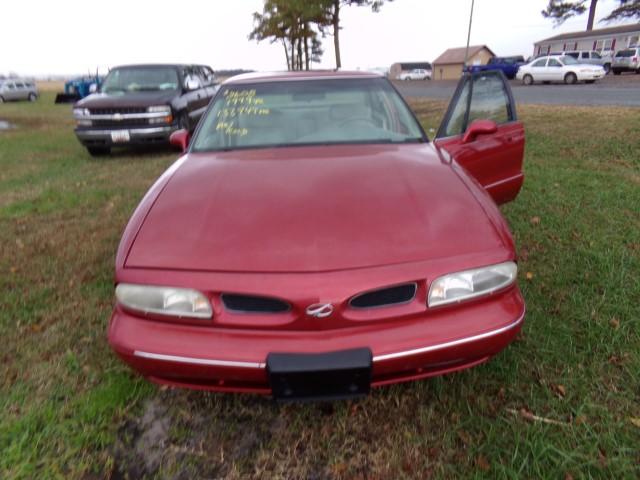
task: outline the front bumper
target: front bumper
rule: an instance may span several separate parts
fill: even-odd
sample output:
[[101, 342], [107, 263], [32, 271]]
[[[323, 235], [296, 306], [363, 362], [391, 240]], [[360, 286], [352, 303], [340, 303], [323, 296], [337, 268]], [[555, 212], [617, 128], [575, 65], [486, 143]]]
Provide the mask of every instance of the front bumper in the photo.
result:
[[[173, 125], [166, 125], [164, 126], [159, 126], [123, 128], [110, 128], [106, 127], [94, 128], [89, 127], [77, 128], [74, 131], [79, 141], [86, 147], [97, 146], [110, 146], [144, 145], [155, 144], [168, 144], [170, 135], [180, 127]], [[112, 133], [116, 131], [116, 134], [125, 130], [128, 132], [129, 141], [114, 141]]]
[[330, 352], [358, 348], [370, 348], [372, 356], [371, 386], [375, 387], [448, 373], [480, 364], [497, 354], [512, 341], [520, 329], [524, 319], [525, 307], [520, 291], [516, 286], [499, 295], [460, 306], [438, 308], [426, 315], [396, 323], [384, 322], [379, 324], [320, 331], [293, 331], [193, 326], [142, 319], [115, 307], [109, 329], [109, 342], [118, 355], [133, 368], [152, 381], [176, 386], [217, 391], [271, 394], [266, 366], [268, 353], [311, 353]]

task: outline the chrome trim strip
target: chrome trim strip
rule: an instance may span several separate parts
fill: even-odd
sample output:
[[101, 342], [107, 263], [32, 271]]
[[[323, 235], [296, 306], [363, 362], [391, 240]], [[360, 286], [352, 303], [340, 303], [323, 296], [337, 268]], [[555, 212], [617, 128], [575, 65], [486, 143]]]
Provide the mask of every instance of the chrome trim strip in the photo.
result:
[[112, 131], [128, 130], [131, 136], [139, 135], [170, 132], [174, 130], [174, 127], [166, 126], [168, 127], [141, 128], [107, 129], [109, 130], [96, 130], [88, 128], [86, 129], [77, 129], [75, 133], [82, 135], [110, 135]]
[[489, 189], [502, 184], [515, 180], [524, 176], [523, 173], [521, 173], [511, 177], [489, 184], [483, 187], [486, 189]]
[[480, 340], [503, 333], [519, 325], [523, 321], [525, 314], [523, 313], [521, 317], [514, 322], [506, 326], [480, 334], [469, 337], [465, 337], [447, 342], [410, 350], [386, 354], [374, 356], [373, 358], [373, 362], [377, 362], [410, 356], [439, 350], [464, 344]]
[[266, 368], [266, 363], [246, 362], [209, 359], [160, 354], [141, 351], [134, 351], [134, 356], [142, 358], [181, 363], [185, 363], [199, 365], [217, 366], [228, 367], [247, 368], [262, 369]]
[[111, 114], [100, 114], [78, 115], [74, 115], [75, 120], [102, 120], [123, 121], [133, 119], [145, 119], [158, 118], [165, 117], [171, 115], [172, 112], [166, 111], [164, 112], [157, 112], [135, 113]]
[[[451, 341], [415, 349], [392, 353], [374, 356], [372, 361], [377, 362], [410, 356], [443, 349], [477, 341], [506, 332], [521, 324], [526, 314], [523, 312], [522, 316], [512, 323], [506, 326], [480, 334]], [[135, 350], [133, 356], [149, 359], [199, 365], [261, 369], [267, 368], [265, 363], [219, 360], [159, 354]]]

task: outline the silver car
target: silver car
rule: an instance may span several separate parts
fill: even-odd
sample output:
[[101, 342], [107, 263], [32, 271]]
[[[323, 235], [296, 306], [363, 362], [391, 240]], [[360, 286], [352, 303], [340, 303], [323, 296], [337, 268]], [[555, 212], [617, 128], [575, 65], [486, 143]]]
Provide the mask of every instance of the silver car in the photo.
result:
[[591, 50], [584, 50], [580, 51], [567, 51], [563, 54], [573, 57], [581, 63], [584, 64], [598, 65], [604, 67], [605, 73], [609, 73], [611, 69], [612, 60], [610, 56], [606, 55], [602, 56], [599, 52]]
[[640, 47], [632, 47], [620, 50], [615, 54], [612, 65], [612, 71], [616, 76], [625, 71], [633, 71], [638, 74], [640, 74]]
[[34, 82], [28, 80], [16, 79], [0, 79], [0, 103], [7, 101], [18, 101], [20, 100], [37, 101], [39, 94]]

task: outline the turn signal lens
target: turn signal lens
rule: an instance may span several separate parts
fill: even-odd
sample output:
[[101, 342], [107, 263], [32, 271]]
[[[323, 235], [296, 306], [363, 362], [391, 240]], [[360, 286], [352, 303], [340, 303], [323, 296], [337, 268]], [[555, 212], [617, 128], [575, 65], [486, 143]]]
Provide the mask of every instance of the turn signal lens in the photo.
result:
[[517, 265], [513, 262], [506, 262], [495, 265], [463, 271], [442, 276], [433, 281], [430, 287], [427, 306], [432, 307], [440, 305], [459, 302], [484, 295], [490, 294], [515, 282], [517, 275]]
[[117, 285], [115, 293], [118, 302], [126, 307], [139, 312], [179, 317], [198, 318], [212, 318], [211, 304], [204, 294], [195, 290], [179, 288], [127, 284], [123, 283]]

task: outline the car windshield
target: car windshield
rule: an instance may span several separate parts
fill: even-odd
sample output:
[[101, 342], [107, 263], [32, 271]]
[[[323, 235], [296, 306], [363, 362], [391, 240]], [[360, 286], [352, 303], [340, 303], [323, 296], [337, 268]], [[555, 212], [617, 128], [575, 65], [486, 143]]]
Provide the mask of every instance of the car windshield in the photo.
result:
[[581, 63], [579, 62], [574, 58], [570, 56], [566, 55], [561, 57], [560, 56], [560, 61], [565, 65], [573, 65]]
[[179, 84], [178, 75], [176, 69], [169, 67], [142, 67], [140, 68], [117, 68], [112, 70], [107, 76], [102, 87], [102, 92], [109, 93], [144, 91], [176, 90]]
[[635, 50], [630, 50], [622, 50], [616, 53], [615, 57], [631, 57], [635, 54]]
[[380, 78], [359, 79], [322, 79], [229, 85], [222, 87], [203, 121], [193, 142], [193, 151], [210, 151], [249, 148], [360, 143], [402, 143], [427, 141], [423, 131], [405, 103], [386, 79]]

